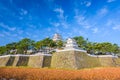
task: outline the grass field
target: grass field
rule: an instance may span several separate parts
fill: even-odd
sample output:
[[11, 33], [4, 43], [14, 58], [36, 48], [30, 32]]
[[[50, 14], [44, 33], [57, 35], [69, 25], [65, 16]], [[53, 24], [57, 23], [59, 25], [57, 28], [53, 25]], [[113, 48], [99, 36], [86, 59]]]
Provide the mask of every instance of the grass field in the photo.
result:
[[116, 68], [112, 68], [108, 67], [110, 68], [98, 68], [88, 69], [74, 70], [70, 70], [54, 69], [47, 69], [43, 68], [45, 69], [37, 68], [0, 68], [0, 80], [120, 80], [120, 67]]

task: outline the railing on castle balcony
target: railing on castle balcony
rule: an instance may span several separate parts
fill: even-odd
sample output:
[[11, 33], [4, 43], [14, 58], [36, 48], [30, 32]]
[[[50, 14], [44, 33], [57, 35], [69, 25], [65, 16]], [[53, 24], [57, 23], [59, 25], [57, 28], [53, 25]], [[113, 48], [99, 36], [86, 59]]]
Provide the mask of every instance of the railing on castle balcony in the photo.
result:
[[40, 49], [36, 52], [39, 52], [45, 54], [49, 54], [54, 51], [57, 51], [55, 49], [51, 48], [47, 48], [43, 49]]

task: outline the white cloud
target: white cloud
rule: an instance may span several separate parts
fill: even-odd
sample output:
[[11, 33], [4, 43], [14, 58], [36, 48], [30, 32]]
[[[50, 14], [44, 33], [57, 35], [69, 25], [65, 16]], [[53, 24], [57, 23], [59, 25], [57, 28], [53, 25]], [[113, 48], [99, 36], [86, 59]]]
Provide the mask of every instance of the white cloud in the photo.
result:
[[77, 20], [78, 24], [82, 24], [85, 19], [85, 17], [81, 15], [76, 15], [75, 18]]
[[77, 15], [76, 14], [75, 19], [77, 23], [78, 24], [83, 27], [87, 29], [88, 29], [92, 26], [90, 24], [83, 15]]
[[8, 36], [11, 36], [10, 32], [6, 31], [3, 31], [4, 34]]
[[105, 8], [103, 8], [98, 11], [98, 15], [101, 16], [106, 15], [108, 13], [108, 9], [104, 7]]
[[92, 29], [93, 33], [97, 33], [98, 32], [98, 28], [94, 28]]
[[116, 1], [117, 0], [107, 0], [108, 4], [109, 3]]
[[61, 8], [57, 8], [53, 10], [58, 13], [59, 13], [58, 17], [62, 19], [64, 19], [64, 10]]
[[12, 27], [8, 29], [11, 31], [15, 31], [16, 29], [16, 27]]
[[113, 27], [113, 30], [120, 30], [120, 24], [116, 24], [118, 25], [115, 25], [115, 27]]
[[16, 34], [11, 35], [14, 37], [15, 37], [19, 36]]
[[109, 26], [113, 25], [113, 21], [112, 20], [108, 20], [106, 24], [106, 26]]
[[[81, 5], [85, 5], [86, 7], [90, 7], [92, 3], [90, 2], [92, 1], [83, 1], [82, 0]], [[75, 4], [78, 5], [78, 3]]]
[[91, 2], [86, 2], [86, 6], [88, 7], [91, 6]]
[[54, 31], [57, 33], [61, 33], [61, 32], [58, 28], [54, 28]]
[[28, 24], [29, 27], [33, 29], [34, 27], [34, 30], [37, 26], [32, 24]]
[[62, 22], [61, 24], [65, 30], [66, 29], [67, 29], [69, 25], [67, 22]]
[[0, 34], [0, 37], [4, 37], [5, 35], [4, 34]]
[[0, 23], [0, 27], [4, 28], [10, 31], [15, 31], [16, 29], [16, 27], [11, 27], [3, 23]]
[[23, 9], [21, 9], [20, 14], [23, 15], [27, 15], [28, 13], [28, 11]]
[[47, 28], [47, 31], [50, 32], [51, 32], [51, 28]]
[[23, 30], [18, 30], [18, 32], [17, 30], [18, 34], [22, 34], [23, 32]]
[[20, 36], [18, 37], [20, 40], [24, 38], [23, 36]]
[[67, 29], [69, 25], [66, 20], [68, 19], [66, 18], [68, 17], [64, 16], [64, 10], [61, 8], [57, 8], [53, 10], [57, 13], [59, 14], [57, 16], [59, 20], [57, 21], [59, 22], [53, 23], [52, 21], [52, 25], [56, 27], [60, 26], [64, 28], [65, 29]]
[[13, 0], [10, 0], [11, 5], [13, 2]]
[[62, 14], [64, 13], [63, 9], [59, 8], [54, 9], [55, 12], [58, 12]]
[[37, 35], [33, 35], [34, 38], [37, 38], [39, 36]]
[[56, 22], [52, 22], [51, 24], [55, 27], [61, 26], [60, 25], [60, 23]]
[[85, 37], [88, 35], [84, 32], [86, 31], [79, 31], [79, 35], [81, 35]]
[[32, 35], [28, 32], [25, 33], [29, 36], [30, 36]]

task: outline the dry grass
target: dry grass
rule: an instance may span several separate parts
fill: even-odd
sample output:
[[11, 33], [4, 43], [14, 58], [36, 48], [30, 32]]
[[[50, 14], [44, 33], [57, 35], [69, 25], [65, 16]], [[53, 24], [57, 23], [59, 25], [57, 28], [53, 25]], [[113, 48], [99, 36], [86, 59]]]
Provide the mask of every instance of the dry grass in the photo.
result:
[[52, 69], [47, 69], [31, 68], [0, 68], [0, 80], [3, 80], [4, 78], [8, 80], [12, 79], [13, 80], [120, 80], [120, 68], [96, 68], [90, 69], [74, 70], [68, 70]]

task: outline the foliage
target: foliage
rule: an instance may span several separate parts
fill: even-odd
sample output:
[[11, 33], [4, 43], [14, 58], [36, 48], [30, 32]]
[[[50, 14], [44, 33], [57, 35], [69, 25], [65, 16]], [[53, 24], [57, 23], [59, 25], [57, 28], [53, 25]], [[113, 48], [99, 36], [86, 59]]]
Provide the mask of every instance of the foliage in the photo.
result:
[[81, 36], [76, 36], [78, 37], [74, 37], [74, 38], [76, 41], [79, 47], [87, 50], [89, 53], [93, 54], [97, 54], [101, 53], [99, 54], [113, 53], [120, 53], [120, 48], [117, 44], [113, 44], [109, 42], [104, 42], [100, 43], [94, 42], [89, 42], [87, 38], [86, 40]]
[[49, 38], [46, 38], [42, 40], [37, 42], [36, 43], [35, 45], [37, 49], [44, 47], [51, 47], [52, 48], [56, 46], [56, 44], [53, 40]]
[[[34, 48], [39, 49], [45, 47], [55, 48], [59, 48], [63, 47], [64, 42], [63, 41], [59, 41], [55, 42], [51, 39], [50, 38], [46, 38], [42, 40], [36, 42], [30, 39], [26, 38], [23, 39], [18, 42], [14, 42], [7, 44], [4, 46], [0, 46], [0, 54], [9, 54], [13, 53], [13, 54], [16, 52], [9, 52], [12, 50], [17, 50], [17, 52], [15, 53], [22, 54], [26, 54], [28, 49], [30, 48]], [[76, 41], [79, 47], [86, 50], [90, 53], [94, 54], [97, 53], [97, 54], [99, 53], [103, 54], [108, 53], [120, 53], [120, 48], [117, 44], [113, 44], [109, 42], [104, 42], [100, 43], [96, 42], [89, 42], [87, 38], [86, 40], [85, 38], [81, 36], [77, 36], [73, 38], [76, 40]]]
[[102, 54], [109, 53], [119, 53], [120, 51], [119, 50], [119, 46], [117, 44], [113, 44], [108, 42], [104, 42], [102, 43], [88, 43], [88, 50], [93, 50], [95, 52], [101, 52]]
[[34, 41], [30, 39], [26, 38], [22, 39], [22, 40], [18, 42], [17, 49], [19, 52], [27, 53], [28, 48], [32, 46], [34, 46]]
[[56, 42], [58, 48], [62, 48], [63, 46], [63, 41], [60, 40]]
[[85, 49], [86, 48], [87, 40], [83, 39], [85, 38], [81, 36], [76, 36], [78, 37], [74, 37], [74, 38], [76, 41], [79, 47]]
[[0, 49], [0, 55], [7, 53], [7, 48], [5, 46], [1, 46]]

